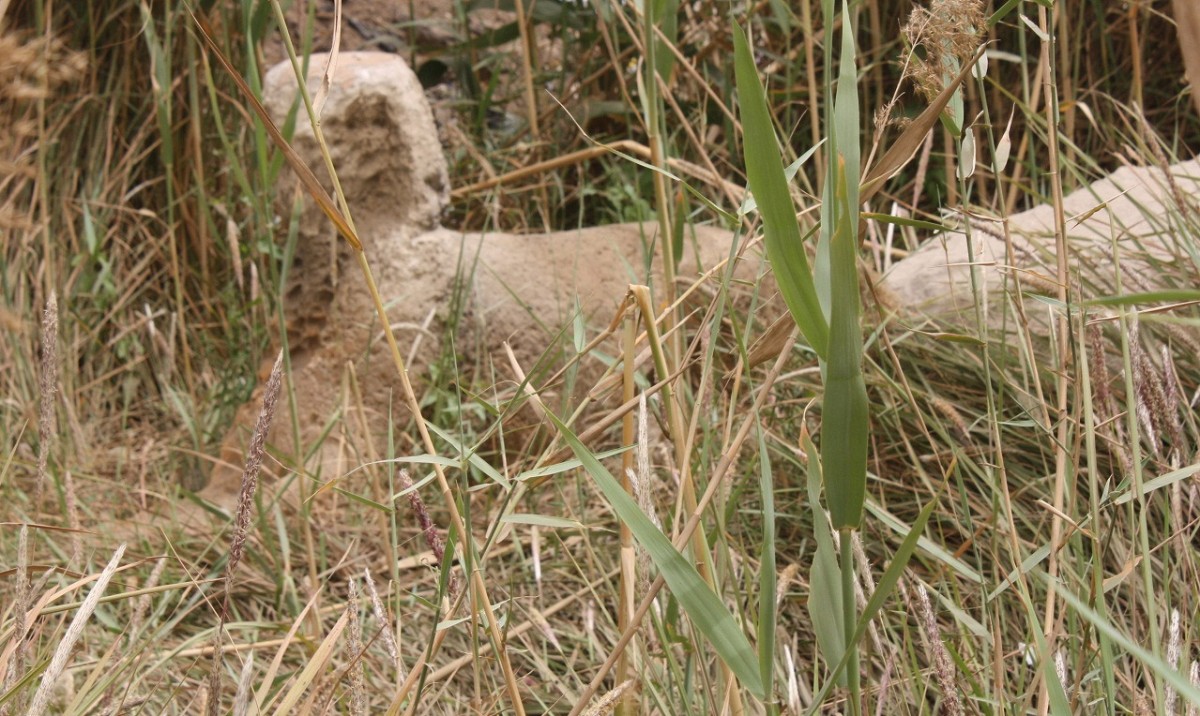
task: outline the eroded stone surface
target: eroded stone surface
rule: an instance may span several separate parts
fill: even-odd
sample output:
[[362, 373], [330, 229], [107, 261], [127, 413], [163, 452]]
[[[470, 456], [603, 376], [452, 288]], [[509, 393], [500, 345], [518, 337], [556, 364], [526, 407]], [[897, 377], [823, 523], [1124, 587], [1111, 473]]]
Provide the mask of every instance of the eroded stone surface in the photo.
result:
[[[1095, 297], [1115, 292], [1115, 268], [1112, 260], [1114, 239], [1121, 258], [1121, 275], [1124, 292], [1146, 291], [1160, 286], [1163, 267], [1189, 259], [1194, 241], [1179, 212], [1193, 211], [1200, 192], [1200, 162], [1193, 160], [1170, 166], [1170, 179], [1161, 167], [1126, 167], [1063, 198], [1072, 271], [1080, 268]], [[978, 266], [982, 289], [994, 301], [1014, 263], [1026, 289], [1053, 295], [1057, 269], [1054, 236], [1054, 207], [1044, 204], [1009, 218], [1014, 255], [1012, 263], [1007, 259], [1003, 223], [970, 218], [971, 243], [963, 229], [933, 237], [908, 257], [896, 263], [883, 278], [881, 285], [900, 299], [898, 304], [914, 315], [922, 313], [950, 321], [974, 322], [974, 303], [970, 274], [972, 262]]]
[[[631, 283], [647, 283], [645, 252], [656, 242], [654, 225], [625, 224], [546, 234], [465, 234], [436, 225], [446, 198], [446, 167], [426, 101], [414, 76], [397, 56], [378, 53], [345, 53], [339, 59], [337, 73], [322, 116], [322, 126], [397, 338], [418, 385], [432, 359], [453, 339], [460, 370], [494, 366], [496, 380], [516, 385], [502, 346], [509, 342], [524, 370], [531, 371], [547, 346], [554, 345], [561, 326], [571, 324], [577, 300], [591, 334], [609, 323]], [[304, 202], [298, 247], [285, 295], [285, 311], [302, 443], [315, 443], [338, 409], [359, 413], [347, 376], [355, 374], [363, 411], [345, 421], [380, 436], [386, 427], [389, 401], [403, 422], [398, 375], [354, 253], [290, 179], [280, 184], [280, 211], [298, 199]], [[243, 408], [222, 448], [221, 460], [201, 496], [229, 507], [237, 493], [244, 447], [258, 407], [253, 400]], [[697, 226], [687, 238], [680, 276], [691, 277], [727, 258], [733, 238], [729, 231]], [[265, 101], [278, 123], [285, 119], [296, 91], [290, 67], [282, 65], [267, 73]], [[346, 472], [361, 461], [331, 436], [318, 461], [324, 478]], [[314, 172], [323, 166], [311, 128], [301, 119], [293, 144]], [[283, 407], [270, 441], [285, 451], [292, 451], [288, 406]], [[324, 56], [312, 57], [312, 92], [324, 67]], [[585, 373], [597, 376], [603, 364], [593, 357], [583, 364]], [[755, 275], [758, 258], [743, 261], [742, 275]]]

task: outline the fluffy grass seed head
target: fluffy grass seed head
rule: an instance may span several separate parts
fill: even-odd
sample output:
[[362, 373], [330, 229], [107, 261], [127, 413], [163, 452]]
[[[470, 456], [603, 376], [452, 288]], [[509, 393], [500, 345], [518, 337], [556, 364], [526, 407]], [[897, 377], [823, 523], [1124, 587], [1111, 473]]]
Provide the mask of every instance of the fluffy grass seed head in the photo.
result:
[[909, 45], [914, 48], [921, 46], [924, 56], [914, 56], [910, 68], [910, 74], [921, 92], [929, 99], [936, 97], [946, 85], [947, 81], [967, 62], [971, 61], [978, 46], [980, 35], [985, 24], [984, 3], [980, 0], [930, 0], [928, 7], [915, 7], [902, 31]]

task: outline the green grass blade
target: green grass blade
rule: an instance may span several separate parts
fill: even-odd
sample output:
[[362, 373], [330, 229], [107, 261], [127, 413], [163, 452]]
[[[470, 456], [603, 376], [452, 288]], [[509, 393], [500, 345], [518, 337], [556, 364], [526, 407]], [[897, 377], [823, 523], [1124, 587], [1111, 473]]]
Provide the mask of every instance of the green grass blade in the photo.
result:
[[835, 123], [844, 132], [834, 132], [831, 150], [836, 152], [836, 162], [830, 162], [830, 176], [826, 183], [833, 186], [833, 205], [829, 207], [834, 217], [831, 225], [823, 222], [823, 233], [829, 232], [830, 339], [826, 365], [821, 436], [821, 456], [827, 503], [835, 530], [856, 529], [861, 525], [864, 510], [869, 420], [867, 396], [862, 371], [863, 342], [861, 333], [857, 260], [859, 213], [858, 207], [860, 155], [858, 129], [859, 115], [854, 43], [848, 11], [843, 7], [841, 64], [835, 108]]
[[[936, 495], [923, 508], [896, 552], [891, 562], [878, 582], [858, 620], [855, 631], [855, 642], [861, 640], [866, 633], [869, 623], [882, 609], [887, 599], [895, 589], [917, 547], [926, 525], [937, 503]], [[829, 691], [837, 682], [849, 661], [847, 653], [834, 668], [833, 679], [826, 683], [812, 701], [813, 707], [808, 713], [815, 713], [824, 703]]]
[[448, 432], [430, 423], [428, 429], [450, 445], [473, 466], [506, 491], [511, 490], [511, 484], [509, 480], [485, 460], [472, 448], [468, 448]]
[[758, 432], [760, 460], [760, 482], [763, 540], [759, 569], [759, 594], [758, 629], [759, 669], [766, 693], [772, 693], [773, 671], [775, 644], [776, 610], [775, 604], [777, 584], [775, 543], [776, 539], [774, 498], [772, 470], [764, 433], [760, 427]]
[[[827, 503], [835, 529], [856, 529], [861, 525], [864, 509], [869, 421], [868, 403], [862, 371], [863, 345], [859, 319], [859, 298], [856, 259], [857, 212], [846, 202], [842, 193], [838, 200], [840, 212], [835, 233], [831, 243], [832, 313], [829, 356], [826, 364], [821, 436], [821, 455]], [[846, 175], [839, 160], [839, 181], [844, 181]]]
[[631, 496], [623, 490], [620, 484], [557, 416], [547, 412], [547, 417], [551, 420], [618, 516], [630, 529], [634, 537], [645, 549], [659, 570], [675, 598], [699, 631], [710, 643], [715, 651], [737, 677], [743, 686], [761, 700], [766, 697], [756, 654], [742, 630], [720, 599], [706, 584], [691, 561], [678, 551], [671, 542], [645, 515]]
[[1065, 601], [1085, 620], [1149, 669], [1157, 674], [1191, 705], [1200, 705], [1200, 691], [1185, 674], [1173, 668], [1163, 659], [1143, 647], [1133, 639], [1118, 629], [1063, 585], [1056, 582], [1051, 585], [1061, 598]]
[[[810, 589], [807, 606], [821, 655], [831, 667], [843, 661], [846, 653], [844, 620], [840, 573], [837, 558], [837, 552], [828, 523], [819, 513], [814, 523], [814, 538], [817, 545], [810, 574]], [[817, 450], [808, 435], [804, 434], [801, 439], [801, 446], [808, 456], [808, 493], [811, 505], [817, 510], [820, 503], [820, 487], [823, 481], [822, 469]], [[833, 675], [830, 683], [845, 687], [845, 675]]]
[[1087, 306], [1127, 306], [1161, 302], [1193, 302], [1200, 301], [1200, 291], [1188, 289], [1176, 289], [1127, 294], [1097, 298], [1084, 301], [1082, 305]]
[[743, 148], [748, 182], [762, 216], [765, 245], [780, 290], [791, 313], [804, 336], [819, 356], [826, 356], [829, 340], [829, 329], [820, 306], [784, 172], [783, 164], [764, 95], [744, 31], [735, 24], [733, 31], [735, 51], [735, 74], [744, 133]]

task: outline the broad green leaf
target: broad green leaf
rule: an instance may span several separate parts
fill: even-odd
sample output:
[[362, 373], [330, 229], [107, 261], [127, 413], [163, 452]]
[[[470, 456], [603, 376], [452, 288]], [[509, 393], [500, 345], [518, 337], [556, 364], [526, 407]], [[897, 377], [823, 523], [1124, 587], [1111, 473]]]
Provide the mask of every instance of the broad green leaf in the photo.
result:
[[762, 89], [744, 31], [735, 24], [733, 32], [735, 55], [734, 61], [739, 103], [744, 132], [743, 149], [749, 186], [756, 200], [763, 223], [764, 241], [779, 287], [791, 314], [807, 340], [819, 356], [827, 355], [829, 328], [820, 306], [784, 172], [782, 159]]
[[839, 196], [840, 214], [831, 247], [832, 293], [832, 315], [828, 361], [825, 366], [825, 391], [822, 403], [821, 456], [827, 503], [835, 530], [846, 528], [856, 529], [861, 525], [865, 495], [869, 419], [867, 398], [862, 370], [863, 345], [859, 317], [859, 296], [856, 260], [857, 212]]
[[[843, 208], [840, 203], [842, 192], [849, 203], [855, 227], [858, 225], [858, 213], [861, 202], [858, 178], [860, 174], [860, 119], [858, 105], [857, 74], [853, 36], [853, 24], [849, 21], [847, 8], [843, 6], [841, 49], [835, 97], [831, 93], [833, 108], [832, 121], [827, 129], [829, 141], [820, 215], [820, 232], [814, 265], [814, 283], [823, 314], [829, 321], [831, 316], [833, 270], [831, 266], [832, 243]], [[839, 177], [837, 165], [843, 161], [847, 181]], [[855, 228], [855, 246], [857, 247], [857, 228]], [[832, 15], [825, 15], [832, 21]]]
[[766, 696], [755, 652], [734, 617], [699, 575], [692, 561], [679, 552], [667, 537], [654, 525], [620, 484], [557, 416], [547, 412], [547, 416], [595, 482], [617, 515], [647, 552], [659, 570], [675, 598], [698, 630], [710, 643], [717, 654], [728, 666], [744, 687], [761, 700]]
[[[816, 152], [826, 142], [823, 138], [817, 144], [810, 148], [794, 161], [785, 168], [784, 172], [786, 181], [791, 184], [799, 170]], [[739, 215], [746, 215], [756, 210], [758, 205], [756, 200], [752, 192], [749, 192], [739, 209]]]
[[859, 171], [858, 100], [852, 28], [847, 8], [843, 6], [842, 51], [835, 114], [837, 126], [854, 130], [835, 135], [833, 147], [837, 152], [836, 161], [829, 163], [830, 176], [826, 184], [833, 187], [829, 246], [830, 340], [824, 371], [825, 392], [822, 404], [821, 457], [827, 503], [834, 530], [856, 529], [861, 525], [865, 495], [869, 420], [868, 403], [862, 371], [863, 343], [860, 322], [860, 305], [857, 264]]
[[667, 45], [668, 42], [673, 44], [677, 41], [678, 31], [678, 16], [679, 0], [654, 0], [646, 5], [654, 8], [652, 20], [663, 37], [658, 37], [657, 32], [654, 53], [654, 60], [657, 71], [665, 84], [668, 80], [676, 62], [676, 56]]

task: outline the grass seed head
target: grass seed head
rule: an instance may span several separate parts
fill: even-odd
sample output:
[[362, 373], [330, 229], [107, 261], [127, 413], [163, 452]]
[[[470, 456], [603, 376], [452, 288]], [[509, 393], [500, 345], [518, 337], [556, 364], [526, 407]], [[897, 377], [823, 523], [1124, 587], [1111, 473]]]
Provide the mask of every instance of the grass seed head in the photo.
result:
[[984, 4], [979, 0], [931, 0], [927, 8], [915, 7], [902, 31], [911, 47], [923, 47], [924, 57], [914, 57], [909, 70], [920, 91], [929, 99], [936, 97], [963, 64], [971, 61], [978, 46], [980, 35], [985, 25]]
[[51, 291], [44, 310], [41, 332], [40, 379], [39, 384], [39, 447], [34, 499], [39, 503], [46, 479], [51, 437], [54, 433], [55, 399], [58, 384], [57, 367], [57, 338], [58, 322], [57, 301], [55, 292]]
[[243, 555], [245, 544], [248, 534], [254, 497], [265, 451], [266, 439], [276, 411], [282, 380], [282, 365], [283, 356], [281, 352], [278, 356], [266, 384], [261, 409], [254, 428], [248, 449], [239, 492], [233, 537], [231, 543], [229, 561], [226, 568], [226, 593], [228, 597], [232, 576]]
[[385, 647], [392, 659], [398, 663], [399, 656], [396, 642], [387, 613], [384, 608], [372, 576], [369, 569], [364, 569], [364, 578], [372, 605], [374, 615], [381, 629], [381, 637]]
[[927, 592], [923, 584], [918, 583], [916, 591], [922, 629], [925, 635], [936, 678], [942, 691], [944, 701], [943, 712], [955, 716], [960, 716], [965, 713], [959, 696], [959, 688], [956, 682], [951, 658], [943, 642]]
[[366, 699], [362, 658], [363, 647], [362, 628], [359, 605], [359, 591], [356, 580], [352, 578], [349, 582], [347, 610], [349, 615], [348, 632], [348, 643], [350, 666], [350, 713], [354, 716], [361, 716], [366, 713]]

